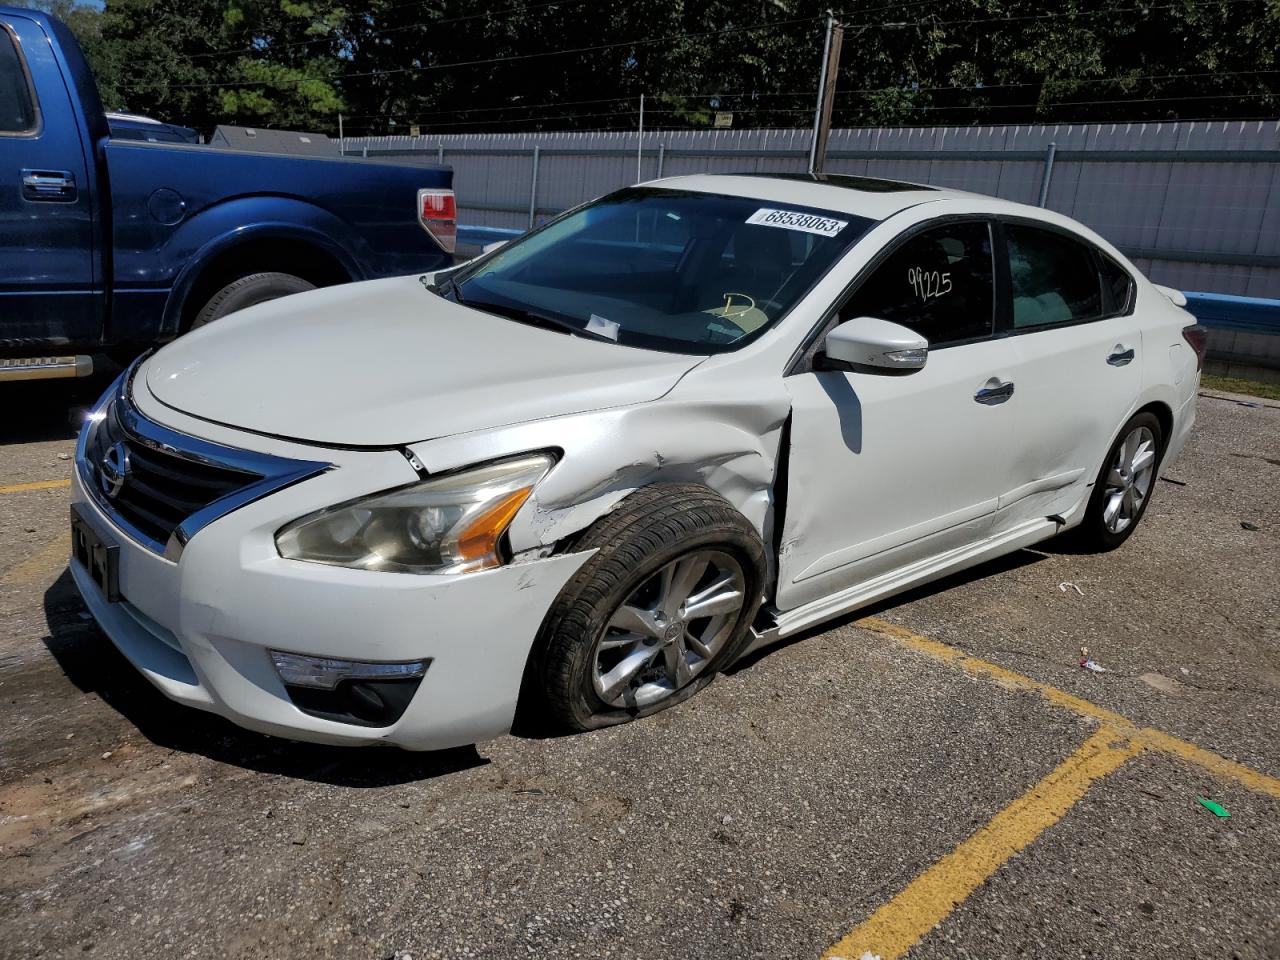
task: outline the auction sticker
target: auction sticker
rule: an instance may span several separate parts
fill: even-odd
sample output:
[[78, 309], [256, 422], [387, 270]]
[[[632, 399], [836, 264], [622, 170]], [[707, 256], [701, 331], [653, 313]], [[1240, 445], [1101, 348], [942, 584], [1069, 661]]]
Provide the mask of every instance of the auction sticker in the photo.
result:
[[829, 237], [837, 235], [849, 222], [802, 212], [767, 208], [760, 208], [746, 219], [745, 223], [777, 227]]

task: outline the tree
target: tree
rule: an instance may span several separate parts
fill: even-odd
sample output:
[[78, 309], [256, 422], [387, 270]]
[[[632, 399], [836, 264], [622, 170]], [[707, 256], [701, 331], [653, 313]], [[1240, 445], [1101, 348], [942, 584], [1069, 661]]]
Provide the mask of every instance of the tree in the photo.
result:
[[[635, 129], [639, 94], [647, 94], [646, 125], [706, 127], [717, 109], [733, 111], [735, 126], [807, 126], [812, 116], [828, 0], [200, 0], [109, 0], [102, 13], [69, 0], [49, 0], [82, 39], [108, 102], [207, 130], [219, 121], [336, 131], [338, 113], [345, 114], [347, 134], [552, 129]], [[835, 110], [836, 125], [915, 125], [1273, 116], [1280, 111], [1280, 0], [1071, 0], [1055, 5], [1015, 0], [848, 0], [841, 5], [846, 36]]]

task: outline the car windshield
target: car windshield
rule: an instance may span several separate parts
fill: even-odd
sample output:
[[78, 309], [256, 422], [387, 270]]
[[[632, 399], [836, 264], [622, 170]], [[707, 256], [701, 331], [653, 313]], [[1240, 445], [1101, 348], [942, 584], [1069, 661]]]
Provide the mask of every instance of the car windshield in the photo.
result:
[[629, 188], [582, 207], [463, 270], [441, 290], [459, 303], [523, 321], [633, 346], [688, 353], [708, 354], [737, 348], [775, 324], [874, 222], [865, 218], [785, 202], [655, 188]]

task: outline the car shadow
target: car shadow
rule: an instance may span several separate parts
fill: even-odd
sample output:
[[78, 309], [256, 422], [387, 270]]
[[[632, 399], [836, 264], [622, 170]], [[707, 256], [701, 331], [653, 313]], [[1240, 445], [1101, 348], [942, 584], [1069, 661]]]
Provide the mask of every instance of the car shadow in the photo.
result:
[[43, 642], [69, 680], [81, 691], [96, 694], [154, 744], [163, 748], [201, 755], [215, 761], [263, 773], [346, 787], [382, 787], [431, 779], [488, 764], [474, 746], [431, 752], [411, 752], [389, 747], [353, 748], [297, 742], [247, 731], [218, 716], [169, 701], [131, 665], [87, 615], [68, 570], [44, 593], [44, 610], [49, 632]]
[[846, 375], [835, 372], [818, 373], [816, 378], [819, 385], [832, 402], [837, 414], [842, 441], [849, 451], [855, 454], [862, 453], [863, 437], [863, 423], [861, 403], [856, 391]]
[[1046, 544], [1040, 544], [1034, 549], [1026, 548], [998, 557], [979, 565], [893, 596], [820, 624], [749, 654], [732, 664], [724, 673], [730, 674], [748, 668], [762, 659], [793, 644], [839, 627], [855, 623], [859, 619], [878, 615], [888, 610], [956, 588], [965, 584], [1026, 567], [1046, 559], [1053, 552], [1042, 549]]

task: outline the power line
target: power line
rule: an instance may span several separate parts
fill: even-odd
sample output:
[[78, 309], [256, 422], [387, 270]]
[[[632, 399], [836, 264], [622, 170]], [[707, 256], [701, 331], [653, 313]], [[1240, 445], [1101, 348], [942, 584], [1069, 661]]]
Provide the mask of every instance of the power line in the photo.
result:
[[[765, 22], [749, 27], [727, 28], [720, 30], [615, 42], [608, 44], [454, 62], [443, 64], [430, 64], [344, 74], [333, 79], [340, 80], [414, 72], [422, 72], [456, 67], [475, 66], [503, 62], [521, 61], [543, 57], [583, 53], [617, 48], [752, 31], [773, 27], [808, 22], [814, 22], [817, 18], [798, 18], [790, 20]], [[235, 81], [222, 83], [183, 84], [172, 85], [176, 88], [220, 88], [267, 85], [293, 85], [307, 81], [302, 79], [286, 80]]]
[[[505, 14], [523, 14], [529, 11], [554, 6], [576, 6], [589, 0], [545, 0], [545, 2], [439, 19], [359, 33], [359, 39], [363, 40], [409, 30], [477, 20], [506, 20]], [[344, 38], [330, 36], [281, 44], [256, 44], [188, 55], [186, 59], [202, 59], [230, 54], [251, 54], [298, 48], [320, 44], [342, 43]], [[936, 4], [939, 0], [906, 0], [859, 11], [860, 15], [877, 12]], [[394, 5], [385, 9], [382, 13], [414, 6], [424, 6], [431, 0], [415, 0], [415, 2]], [[154, 62], [162, 58], [147, 58], [138, 62]], [[776, 21], [781, 24], [790, 21]]]
[[[432, 27], [481, 19], [504, 19], [503, 14], [520, 13], [552, 6], [573, 6], [581, 4], [589, 0], [549, 0], [541, 3], [518, 7], [510, 7], [495, 11], [432, 20], [366, 32], [359, 35], [362, 40], [413, 29]], [[343, 37], [327, 36], [304, 41], [297, 41], [283, 44], [253, 45], [230, 48], [189, 55], [186, 59], [202, 59], [232, 54], [251, 54], [324, 44], [343, 43]], [[413, 3], [401, 4], [386, 8], [383, 13], [411, 6], [425, 6], [428, 0], [419, 0]], [[161, 58], [150, 58], [149, 63]]]
[[[457, 108], [448, 110], [414, 111], [400, 110], [361, 114], [343, 114], [348, 119], [404, 118], [404, 123], [437, 126], [442, 125], [429, 119], [434, 116], [449, 117], [494, 112], [511, 113], [542, 109], [634, 102], [637, 95], [569, 101], [548, 101], [543, 103]], [[838, 90], [837, 96], [846, 97], [885, 92], [910, 93], [960, 91], [992, 91], [1042, 87], [1055, 82], [1056, 78], [1045, 78], [1041, 80], [1012, 83], [985, 83], [970, 85], [890, 85]], [[1122, 83], [1153, 80], [1214, 78], [1280, 74], [1280, 70], [1249, 70], [1245, 71], [1214, 71], [1194, 73], [1131, 75], [1072, 79], [1066, 82], [1081, 84]], [[813, 97], [816, 91], [769, 92], [741, 91], [712, 93], [698, 92], [658, 94], [654, 102], [670, 99], [730, 100], [748, 98]], [[754, 112], [812, 112], [808, 107], [789, 111], [781, 107], [765, 106]], [[678, 113], [684, 110], [652, 107], [654, 113]], [[483, 123], [508, 121], [476, 120], [463, 122]], [[705, 109], [718, 109], [708, 105]]]
[[[343, 74], [330, 79], [336, 81], [397, 74], [426, 72], [452, 68], [525, 61], [544, 57], [597, 52], [605, 50], [751, 32], [777, 27], [816, 22], [822, 18], [806, 17], [774, 21], [763, 21], [746, 26], [633, 39], [589, 46], [437, 64], [425, 64]], [[1167, 9], [1184, 9], [1188, 6], [1255, 3], [1260, 0], [1181, 0], [1181, 2], [1092, 11], [1075, 11], [979, 18], [925, 21], [923, 25], [931, 26], [968, 25], [1017, 21], [1108, 16], [1129, 12], [1147, 13]], [[294, 78], [200, 83], [174, 84], [173, 89], [220, 89], [259, 86], [297, 86], [314, 78]], [[844, 25], [851, 28], [896, 27], [913, 25], [905, 22], [878, 22]], [[894, 5], [895, 9], [914, 4], [903, 3]]]
[[[1271, 93], [1221, 93], [1217, 94], [1140, 98], [1119, 98], [1084, 100], [1060, 100], [1011, 104], [923, 105], [905, 104], [898, 108], [908, 113], [942, 113], [968, 111], [1023, 110], [1115, 105], [1137, 105], [1176, 102], [1199, 102], [1217, 100], [1249, 100], [1268, 99], [1279, 95]], [[607, 117], [615, 119], [638, 116], [637, 110], [572, 114], [560, 113], [495, 121], [491, 120], [449, 122], [431, 125], [431, 130], [424, 134], [437, 133], [441, 130], [499, 124], [505, 126], [563, 120], [579, 121]], [[807, 108], [779, 108], [768, 111], [774, 114], [808, 117], [812, 111]], [[646, 106], [646, 114], [680, 114], [686, 111], [670, 109], [651, 109]], [[365, 124], [363, 130], [372, 131], [374, 127]], [[705, 127], [691, 127], [682, 129], [705, 129]], [[620, 129], [635, 129], [630, 126]]]
[[[493, 63], [522, 61], [544, 57], [592, 52], [627, 47], [755, 31], [768, 28], [814, 22], [818, 19], [810, 17], [776, 21], [763, 21], [750, 26], [725, 28], [717, 30], [629, 40], [591, 46], [504, 56], [439, 64], [432, 64], [344, 74], [332, 79], [341, 80], [412, 72], [416, 73], [458, 67], [485, 65]], [[278, 80], [236, 81], [221, 83], [175, 84], [171, 88], [221, 88], [270, 85], [294, 85], [305, 82], [305, 79]]]

